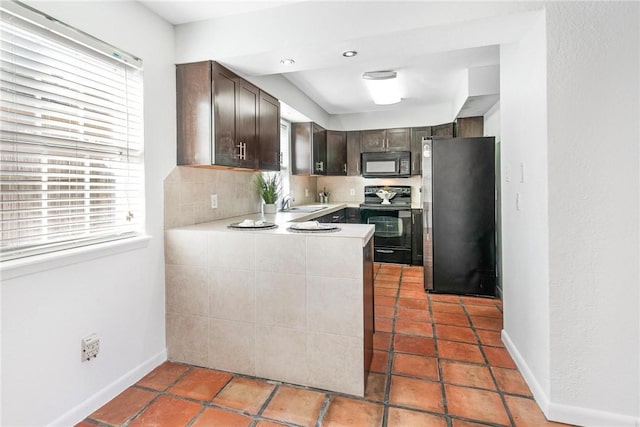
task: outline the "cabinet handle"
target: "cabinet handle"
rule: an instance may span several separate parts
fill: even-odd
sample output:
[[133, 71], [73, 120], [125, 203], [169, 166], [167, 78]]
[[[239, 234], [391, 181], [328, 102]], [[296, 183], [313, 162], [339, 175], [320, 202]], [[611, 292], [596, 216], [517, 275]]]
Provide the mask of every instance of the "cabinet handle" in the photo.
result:
[[244, 142], [240, 142], [237, 146], [239, 150], [238, 151], [238, 158], [241, 160], [246, 160], [246, 143]]
[[390, 254], [394, 253], [394, 251], [392, 250], [388, 250], [376, 249], [375, 251], [379, 253]]

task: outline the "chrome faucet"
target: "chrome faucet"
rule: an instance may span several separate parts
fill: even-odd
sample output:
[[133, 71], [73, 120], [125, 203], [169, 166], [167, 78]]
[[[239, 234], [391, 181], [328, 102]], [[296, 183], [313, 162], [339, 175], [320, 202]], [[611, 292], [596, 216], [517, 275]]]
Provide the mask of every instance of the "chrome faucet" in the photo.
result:
[[292, 195], [288, 195], [284, 197], [282, 201], [282, 210], [286, 210], [290, 208], [291, 207], [290, 205], [292, 201], [296, 201], [295, 200]]

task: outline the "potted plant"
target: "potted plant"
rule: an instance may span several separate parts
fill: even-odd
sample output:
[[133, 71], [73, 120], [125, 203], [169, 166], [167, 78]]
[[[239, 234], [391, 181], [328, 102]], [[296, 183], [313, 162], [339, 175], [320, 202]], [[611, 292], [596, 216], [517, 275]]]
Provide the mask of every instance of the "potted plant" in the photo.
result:
[[279, 175], [276, 173], [273, 174], [261, 173], [256, 174], [256, 189], [258, 194], [264, 202], [263, 213], [276, 213], [276, 202], [279, 196], [280, 186]]

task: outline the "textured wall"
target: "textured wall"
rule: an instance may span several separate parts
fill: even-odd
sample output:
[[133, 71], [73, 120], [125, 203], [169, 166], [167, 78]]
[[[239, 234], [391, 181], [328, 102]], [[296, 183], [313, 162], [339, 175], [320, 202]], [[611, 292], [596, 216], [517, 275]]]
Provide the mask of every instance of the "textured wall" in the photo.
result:
[[640, 4], [636, 2], [550, 2], [547, 6], [549, 232], [551, 387], [551, 414], [585, 425], [632, 425], [640, 423], [639, 270], [639, 200], [640, 36]]

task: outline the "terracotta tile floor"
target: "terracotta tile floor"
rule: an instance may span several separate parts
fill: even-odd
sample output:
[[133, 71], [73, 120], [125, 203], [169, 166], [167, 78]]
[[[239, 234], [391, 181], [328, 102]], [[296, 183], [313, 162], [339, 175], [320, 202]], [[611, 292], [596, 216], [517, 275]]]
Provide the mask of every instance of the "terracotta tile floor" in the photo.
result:
[[222, 426], [226, 427], [243, 426], [363, 426], [413, 427], [502, 426], [558, 426], [562, 424], [547, 422], [501, 341], [502, 305], [500, 300], [425, 293], [422, 283], [422, 268], [385, 264], [375, 264], [376, 332], [374, 336], [374, 355], [364, 399], [351, 396], [175, 363], [166, 362], [84, 420], [78, 426]]

